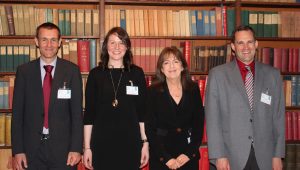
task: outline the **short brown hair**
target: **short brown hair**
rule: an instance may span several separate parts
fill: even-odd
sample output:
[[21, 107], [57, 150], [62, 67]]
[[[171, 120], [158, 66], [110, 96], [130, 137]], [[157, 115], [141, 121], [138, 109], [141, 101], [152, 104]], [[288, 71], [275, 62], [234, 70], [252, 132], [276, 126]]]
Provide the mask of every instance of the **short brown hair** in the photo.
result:
[[61, 38], [61, 34], [60, 30], [58, 26], [50, 22], [45, 22], [47, 23], [44, 23], [38, 26], [36, 30], [36, 38], [39, 38], [39, 33], [40, 29], [44, 28], [46, 29], [50, 29], [48, 30], [54, 29], [58, 31], [58, 36], [59, 40]]

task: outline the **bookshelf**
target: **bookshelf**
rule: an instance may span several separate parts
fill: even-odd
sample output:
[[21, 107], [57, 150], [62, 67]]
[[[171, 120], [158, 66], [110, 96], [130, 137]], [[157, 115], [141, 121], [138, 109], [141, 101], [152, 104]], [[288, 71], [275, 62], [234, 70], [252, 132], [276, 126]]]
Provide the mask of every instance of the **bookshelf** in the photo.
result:
[[[155, 60], [163, 47], [161, 44], [180, 47], [184, 50], [184, 42], [190, 42], [190, 52], [191, 73], [200, 84], [200, 80], [204, 80], [208, 74], [208, 70], [202, 71], [196, 63], [202, 62], [199, 50], [203, 47], [217, 47], [224, 46], [230, 43], [230, 29], [244, 22], [242, 11], [248, 11], [247, 15], [254, 11], [258, 16], [260, 12], [271, 12], [281, 14], [287, 12], [300, 12], [300, 3], [290, 2], [278, 2], [244, 1], [240, 0], [232, 1], [206, 1], [198, 2], [194, 1], [138, 0], [0, 0], [1, 6], [28, 6], [34, 9], [50, 9], [65, 10], [80, 9], [84, 11], [98, 10], [99, 18], [96, 20], [98, 24], [90, 26], [92, 34], [83, 32], [79, 34], [75, 33], [68, 35], [62, 35], [63, 40], [63, 45], [70, 47], [70, 43], [74, 40], [95, 40], [97, 47], [94, 58], [94, 64], [99, 63], [99, 50], [106, 34], [107, 30], [114, 26], [122, 26], [121, 16], [117, 18], [123, 11], [126, 16], [125, 23], [130, 25], [125, 27], [133, 41], [133, 51], [137, 64], [143, 67], [147, 77], [153, 76], [154, 72], [153, 68], [155, 64]], [[284, 35], [284, 36], [258, 36], [259, 47], [285, 48], [289, 49], [296, 48], [300, 48], [300, 36], [295, 36]], [[34, 47], [33, 34], [23, 35], [3, 35], [0, 28], [0, 46], [21, 46], [26, 45]], [[189, 17], [200, 13], [205, 15], [211, 12], [217, 12], [211, 14], [216, 18], [205, 18], [210, 22], [216, 22], [212, 27], [209, 23], [205, 33], [198, 30], [198, 19], [195, 23], [189, 20]], [[14, 77], [15, 71], [0, 71], [0, 78]], [[283, 71], [281, 76], [299, 76], [300, 71]], [[287, 106], [286, 111], [300, 111], [300, 106]], [[227, 53], [223, 56], [227, 59], [223, 62], [229, 62], [231, 54], [227, 46]], [[166, 17], [172, 13], [172, 21], [168, 23], [168, 18], [162, 21], [161, 16]], [[0, 109], [0, 113], [11, 113], [12, 109]], [[178, 20], [173, 21], [177, 16], [182, 17], [183, 23], [177, 24]], [[84, 83], [86, 80], [88, 72], [82, 72]], [[224, 22], [223, 9], [227, 10], [226, 17], [227, 21]], [[10, 149], [10, 147], [1, 146], [0, 151]], [[156, 17], [156, 23], [151, 19], [150, 14]], [[192, 30], [195, 25], [189, 23], [196, 24], [196, 30], [193, 34]], [[299, 35], [300, 31], [295, 29], [294, 34]], [[288, 141], [288, 143], [295, 143], [299, 144], [299, 141]], [[218, 19], [218, 13], [221, 14], [221, 23]], [[216, 33], [211, 32], [211, 27], [215, 28]], [[208, 51], [204, 57], [211, 57]], [[147, 43], [151, 44], [152, 41], [154, 46], [147, 46]], [[93, 34], [93, 30], [98, 30], [97, 34]], [[151, 66], [145, 66], [146, 63], [151, 63]], [[64, 59], [64, 49], [61, 54]], [[224, 30], [224, 25], [227, 25], [226, 30]], [[172, 24], [172, 28], [167, 27]], [[190, 27], [182, 27], [182, 25], [188, 26]], [[36, 57], [39, 54], [35, 52]], [[77, 32], [77, 25], [75, 25], [76, 30]], [[145, 42], [145, 46], [141, 45]], [[257, 24], [258, 17], [255, 24]], [[151, 57], [152, 59], [146, 60]]]

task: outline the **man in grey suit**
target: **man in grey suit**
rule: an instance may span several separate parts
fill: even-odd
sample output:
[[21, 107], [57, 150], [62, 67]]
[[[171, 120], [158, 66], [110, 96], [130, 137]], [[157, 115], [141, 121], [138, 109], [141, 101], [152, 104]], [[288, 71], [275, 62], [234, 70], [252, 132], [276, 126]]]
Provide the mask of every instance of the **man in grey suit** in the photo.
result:
[[240, 26], [233, 31], [232, 37], [231, 48], [235, 53], [236, 59], [229, 63], [214, 68], [209, 72], [205, 106], [207, 126], [208, 142], [209, 157], [219, 170], [272, 170], [272, 168], [276, 170], [282, 169], [282, 163], [281, 159], [285, 154], [285, 109], [282, 82], [280, 71], [270, 66], [258, 62], [254, 60], [258, 43], [255, 37], [255, 34], [252, 28], [248, 26]]
[[82, 98], [82, 83], [80, 71], [76, 65], [70, 62], [57, 57], [57, 53], [62, 42], [59, 28], [55, 25], [51, 23], [44, 23], [38, 27], [35, 40], [36, 45], [40, 50], [41, 57], [18, 67], [15, 82], [13, 104], [12, 131], [12, 151], [15, 158], [15, 169], [20, 170], [26, 169], [33, 170], [59, 170], [76, 169], [76, 164], [80, 161], [83, 142]]

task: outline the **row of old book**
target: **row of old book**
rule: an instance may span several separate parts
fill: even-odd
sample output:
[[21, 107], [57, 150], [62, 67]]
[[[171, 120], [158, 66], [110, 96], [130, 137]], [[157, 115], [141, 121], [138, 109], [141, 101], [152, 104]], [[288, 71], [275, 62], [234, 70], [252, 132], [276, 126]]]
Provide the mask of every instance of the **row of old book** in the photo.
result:
[[298, 111], [286, 111], [285, 116], [285, 123], [286, 141], [300, 141], [300, 112]]
[[298, 75], [287, 75], [283, 77], [284, 88], [285, 96], [285, 105], [288, 106], [300, 106], [300, 76]]
[[11, 146], [11, 118], [12, 114], [10, 113], [0, 113], [0, 146]]
[[234, 12], [236, 12], [232, 9], [229, 9], [225, 6], [212, 8], [209, 10], [184, 10], [140, 9], [114, 9], [112, 5], [111, 8], [105, 8], [105, 30], [106, 32], [112, 28], [112, 27], [119, 26], [123, 28], [127, 31], [130, 36], [224, 36], [231, 35], [231, 33], [234, 28], [235, 23]]
[[[157, 2], [207, 2], [207, 0], [138, 0], [141, 1], [149, 1], [154, 2], [152, 1]], [[300, 2], [300, 0], [263, 0], [259, 2], [286, 2], [291, 3]], [[256, 2], [259, 0], [241, 0], [243, 3], [243, 1], [250, 2]], [[229, 1], [237, 1], [235, 0], [224, 0], [228, 2]], [[217, 1], [221, 2], [223, 0], [214, 0], [212, 1]], [[133, 1], [137, 1], [135, 0], [130, 0]]]
[[256, 33], [257, 38], [258, 37], [282, 37], [299, 38], [300, 36], [300, 12], [298, 11], [264, 11], [242, 10], [241, 13], [241, 23], [244, 25], [248, 25], [252, 27]]
[[286, 153], [285, 158], [283, 162], [283, 169], [286, 170], [299, 170], [300, 168], [300, 144], [298, 143], [294, 144], [286, 144]]
[[[93, 69], [96, 65], [97, 56], [99, 56], [99, 43], [97, 43], [96, 39], [87, 39], [89, 40], [81, 39], [68, 39], [63, 41], [62, 46], [58, 52], [58, 57], [60, 57], [70, 61], [78, 65], [82, 73], [89, 72], [92, 67]], [[0, 45], [0, 72], [15, 72], [18, 66], [28, 62], [35, 59], [40, 56], [39, 48], [34, 45]]]
[[258, 48], [258, 52], [256, 58], [259, 61], [263, 63], [268, 64], [276, 68], [277, 68], [282, 72], [300, 72], [300, 48], [277, 48], [265, 47], [261, 47], [263, 48]]
[[0, 9], [0, 35], [35, 35], [36, 27], [41, 24], [45, 22], [51, 22], [59, 26], [62, 35], [83, 36], [99, 36], [99, 9], [67, 9], [45, 8], [38, 8], [34, 6], [22, 5], [8, 5], [2, 6], [1, 4]]

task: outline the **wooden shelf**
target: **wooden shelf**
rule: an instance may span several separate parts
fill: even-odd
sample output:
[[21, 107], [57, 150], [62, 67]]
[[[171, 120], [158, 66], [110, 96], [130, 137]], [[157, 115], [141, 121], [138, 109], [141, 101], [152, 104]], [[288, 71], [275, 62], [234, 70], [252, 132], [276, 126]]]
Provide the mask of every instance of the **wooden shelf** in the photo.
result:
[[222, 1], [204, 1], [200, 2], [184, 1], [177, 2], [173, 1], [172, 2], [168, 1], [159, 1], [159, 2], [152, 0], [154, 1], [147, 1], [129, 0], [124, 0], [120, 1], [116, 0], [105, 0], [105, 5], [124, 5], [149, 6], [218, 6], [222, 5], [229, 6], [234, 6], [235, 2], [231, 1], [224, 2]]
[[[0, 36], [0, 39], [33, 39], [36, 37], [33, 35], [23, 35], [25, 36], [17, 35], [12, 35], [10, 36]], [[61, 36], [63, 40], [64, 39], [99, 39], [99, 36]]]
[[0, 109], [0, 113], [11, 113], [12, 111], [12, 109]]
[[15, 72], [0, 72], [0, 77], [4, 76], [8, 76], [15, 75]]
[[102, 0], [0, 0], [0, 2], [6, 4], [4, 3], [10, 4], [14, 3], [15, 5], [15, 3], [20, 4], [34, 4], [32, 3], [45, 4], [51, 3], [60, 4], [96, 4], [100, 2]]
[[295, 111], [293, 110], [298, 111], [300, 110], [300, 106], [286, 106], [285, 109], [286, 107], [286, 111]]
[[300, 7], [300, 3], [291, 3], [275, 2], [260, 2], [254, 1], [256, 2], [247, 1], [249, 2], [245, 1], [243, 1], [239, 3], [242, 5], [240, 6], [245, 7], [255, 7], [272, 8], [276, 7], [279, 8], [298, 8]]
[[0, 146], [0, 149], [11, 149], [11, 146]]
[[300, 37], [298, 38], [294, 38], [286, 37], [288, 38], [278, 37], [257, 37], [255, 38], [259, 41], [300, 41]]
[[290, 140], [285, 142], [287, 143], [285, 144], [300, 144], [300, 141], [298, 140]]
[[300, 73], [298, 72], [282, 72], [281, 74], [282, 76], [291, 75], [299, 75]]

